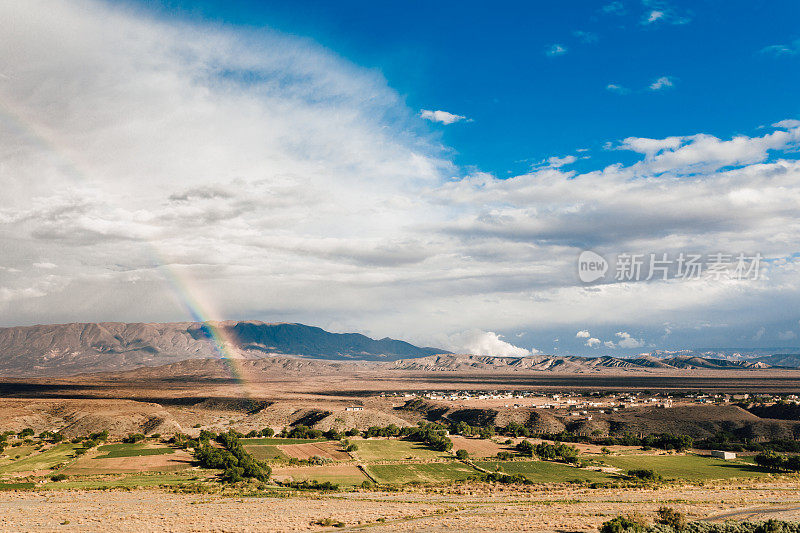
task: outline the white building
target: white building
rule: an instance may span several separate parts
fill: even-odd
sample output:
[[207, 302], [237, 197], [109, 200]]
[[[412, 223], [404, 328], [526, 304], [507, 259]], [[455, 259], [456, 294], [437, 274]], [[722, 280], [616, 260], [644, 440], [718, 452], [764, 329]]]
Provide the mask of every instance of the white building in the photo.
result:
[[715, 450], [711, 452], [711, 456], [716, 458], [720, 458], [726, 460], [731, 460], [736, 459], [736, 453], [729, 451], [719, 451]]

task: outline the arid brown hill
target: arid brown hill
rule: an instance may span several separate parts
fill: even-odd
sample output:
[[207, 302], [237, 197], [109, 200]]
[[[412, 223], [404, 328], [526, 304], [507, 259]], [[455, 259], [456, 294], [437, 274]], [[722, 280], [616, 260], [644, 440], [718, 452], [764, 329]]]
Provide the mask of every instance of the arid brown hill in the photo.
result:
[[355, 333], [332, 333], [317, 327], [291, 323], [273, 324], [249, 321], [214, 323], [80, 323], [0, 328], [0, 376], [56, 376], [90, 372], [117, 371], [146, 366], [157, 366], [189, 359], [216, 358], [220, 356], [218, 345], [212, 338], [222, 339], [223, 350], [229, 357], [258, 358], [276, 354], [336, 360], [385, 361], [425, 356], [447, 352], [433, 348], [421, 348], [405, 342], [388, 338], [377, 340]]

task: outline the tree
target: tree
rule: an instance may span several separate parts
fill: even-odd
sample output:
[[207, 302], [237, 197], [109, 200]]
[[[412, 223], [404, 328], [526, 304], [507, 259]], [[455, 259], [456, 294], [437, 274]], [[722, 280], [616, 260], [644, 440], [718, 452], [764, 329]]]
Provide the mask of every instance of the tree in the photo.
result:
[[460, 449], [456, 451], [456, 455], [457, 459], [464, 461], [468, 460], [469, 458], [469, 454], [466, 450], [462, 449]]
[[533, 444], [526, 440], [523, 440], [515, 446], [516, 451], [521, 455], [526, 456], [532, 457], [534, 453], [534, 448]]

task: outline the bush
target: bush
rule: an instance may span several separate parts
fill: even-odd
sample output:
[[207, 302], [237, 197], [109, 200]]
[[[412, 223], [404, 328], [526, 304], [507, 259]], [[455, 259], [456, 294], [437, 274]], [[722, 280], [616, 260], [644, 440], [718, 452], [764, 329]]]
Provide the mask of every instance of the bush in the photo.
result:
[[50, 479], [55, 482], [61, 481], [66, 479], [68, 477], [64, 474], [57, 474], [50, 476]]
[[466, 450], [462, 449], [456, 451], [456, 458], [460, 460], [465, 461], [469, 459], [469, 454]]
[[141, 441], [145, 439], [145, 435], [141, 433], [137, 433], [133, 434], [130, 434], [126, 437], [123, 440], [124, 443], [136, 443]]
[[678, 531], [683, 530], [686, 526], [687, 522], [684, 514], [677, 511], [672, 508], [662, 506], [657, 512], [658, 518], [655, 523], [669, 526]]
[[662, 476], [651, 469], [633, 469], [627, 471], [626, 475], [627, 477], [643, 481], [652, 482], [661, 480]]
[[633, 514], [621, 515], [616, 517], [602, 524], [599, 529], [600, 533], [642, 533], [646, 531], [648, 524], [642, 515], [638, 513], [631, 513]]

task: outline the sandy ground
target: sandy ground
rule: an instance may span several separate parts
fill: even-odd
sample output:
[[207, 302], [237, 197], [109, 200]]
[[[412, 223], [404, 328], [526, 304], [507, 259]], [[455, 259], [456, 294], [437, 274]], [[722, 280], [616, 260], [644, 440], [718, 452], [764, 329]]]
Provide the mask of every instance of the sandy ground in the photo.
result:
[[171, 494], [157, 491], [105, 492], [100, 491], [28, 492], [0, 493], [0, 531], [113, 531], [136, 532], [163, 531], [300, 531], [325, 529], [313, 523], [326, 518], [346, 522], [346, 528], [336, 530], [353, 530], [376, 525], [380, 531], [540, 531], [548, 532], [596, 531], [597, 525], [619, 513], [637, 510], [652, 517], [659, 506], [668, 505], [688, 514], [692, 519], [713, 518], [776, 518], [800, 521], [800, 483], [772, 483], [690, 486], [663, 489], [599, 490], [553, 487], [520, 491], [503, 488], [492, 491], [480, 486], [463, 486], [459, 493], [427, 492], [380, 493], [369, 492], [335, 493], [313, 497], [269, 498]]

